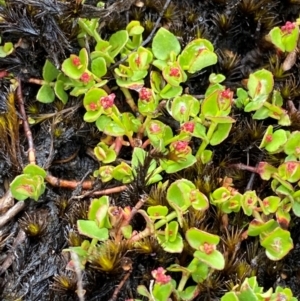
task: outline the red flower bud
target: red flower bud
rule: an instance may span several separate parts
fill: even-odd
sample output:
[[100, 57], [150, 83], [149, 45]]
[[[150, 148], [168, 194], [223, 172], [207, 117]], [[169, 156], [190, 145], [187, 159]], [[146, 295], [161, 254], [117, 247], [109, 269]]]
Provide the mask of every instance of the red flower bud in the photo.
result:
[[140, 67], [141, 61], [140, 57], [139, 56], [135, 59], [135, 63], [136, 63], [138, 67]]
[[100, 102], [103, 108], [106, 109], [111, 108], [114, 104], [115, 95], [116, 94], [112, 93], [111, 94], [100, 98]]
[[152, 124], [151, 122], [149, 129], [151, 133], [152, 134], [156, 134], [160, 132], [161, 130], [161, 126], [160, 128], [159, 124], [153, 122]]
[[208, 255], [210, 254], [215, 250], [215, 246], [205, 242], [203, 245], [203, 251]]
[[167, 275], [165, 275], [166, 271], [166, 270], [161, 267], [160, 266], [157, 270], [153, 270], [151, 273], [156, 282], [156, 283], [161, 284], [166, 284], [170, 282], [171, 281], [171, 277]]
[[94, 111], [98, 110], [98, 107], [96, 103], [93, 102], [89, 104], [89, 111]]
[[85, 84], [86, 84], [90, 81], [90, 77], [88, 73], [86, 72], [85, 72], [81, 75], [80, 80], [81, 81]]
[[140, 99], [148, 102], [151, 98], [152, 97], [152, 93], [151, 89], [148, 89], [143, 87], [140, 91], [139, 96]]
[[79, 67], [81, 65], [81, 61], [79, 57], [75, 55], [71, 55], [72, 64], [77, 67]]
[[224, 98], [231, 99], [233, 95], [233, 93], [229, 88], [221, 92], [221, 97]]
[[181, 153], [186, 152], [189, 143], [186, 141], [176, 141], [172, 143], [172, 145], [174, 148], [174, 150]]
[[180, 77], [180, 72], [179, 68], [175, 67], [172, 67], [171, 66], [169, 75], [175, 77]]
[[194, 122], [188, 122], [184, 123], [181, 127], [181, 130], [187, 132], [193, 133], [195, 126]]
[[296, 26], [295, 23], [293, 23], [289, 21], [287, 21], [285, 25], [281, 27], [282, 32], [284, 32], [286, 34], [290, 34], [295, 27]]

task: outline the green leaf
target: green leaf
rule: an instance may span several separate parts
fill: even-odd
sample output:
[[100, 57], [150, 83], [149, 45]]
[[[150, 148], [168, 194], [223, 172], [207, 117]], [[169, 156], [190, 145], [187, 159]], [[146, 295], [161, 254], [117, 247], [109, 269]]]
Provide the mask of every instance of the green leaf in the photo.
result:
[[191, 247], [197, 250], [199, 250], [201, 246], [205, 243], [210, 243], [208, 244], [216, 245], [218, 244], [220, 240], [219, 236], [211, 234], [207, 232], [200, 230], [196, 228], [191, 228], [186, 231], [186, 238], [188, 242]]
[[160, 205], [155, 205], [157, 206], [152, 206], [148, 207], [147, 212], [151, 218], [160, 219], [168, 214], [168, 207]]
[[219, 251], [215, 250], [209, 254], [199, 251], [195, 251], [193, 255], [193, 256], [206, 264], [212, 268], [218, 270], [223, 270], [225, 266], [225, 260], [223, 256]]
[[261, 239], [261, 244], [266, 250], [266, 254], [268, 258], [275, 261], [281, 259], [289, 253], [289, 252], [293, 247], [293, 242], [290, 235], [290, 232], [281, 228], [278, 227], [273, 231], [266, 236], [262, 241]]
[[141, 295], [149, 298], [150, 300], [151, 296], [151, 295], [148, 290], [144, 285], [139, 285], [137, 288], [137, 292]]
[[158, 234], [157, 237], [157, 239], [162, 248], [167, 252], [172, 253], [181, 253], [183, 249], [183, 240], [180, 234], [178, 232], [176, 236], [172, 241], [166, 239], [165, 235]]
[[171, 282], [168, 282], [170, 283], [160, 285], [160, 284], [155, 283], [154, 288], [152, 294], [153, 295], [155, 299], [153, 300], [158, 301], [167, 301], [169, 298], [172, 292], [173, 288], [173, 286]]
[[282, 37], [282, 41], [284, 45], [285, 49], [285, 51], [290, 52], [294, 51], [297, 47], [297, 44], [299, 36], [299, 27], [297, 24], [290, 34], [284, 34]]
[[117, 166], [115, 167], [112, 173], [114, 179], [115, 179], [123, 183], [124, 184], [129, 183], [133, 181], [133, 172], [130, 166], [127, 164], [123, 162], [122, 162]]
[[210, 267], [206, 264], [198, 259], [194, 257], [188, 267], [189, 270], [192, 275], [192, 279], [197, 283], [201, 283], [205, 281], [209, 275], [210, 269]]
[[274, 45], [282, 51], [284, 52], [285, 51], [285, 47], [282, 40], [282, 35], [281, 31], [279, 27], [274, 27], [270, 32], [269, 34], [272, 42]]
[[191, 42], [187, 45], [179, 56], [178, 60], [182, 68], [192, 74], [201, 70], [206, 67], [217, 63], [217, 55], [213, 52], [214, 50], [213, 46], [208, 40], [202, 39], [196, 39]]
[[298, 131], [294, 131], [288, 138], [288, 139], [284, 146], [284, 151], [287, 155], [291, 155], [293, 154], [297, 156], [298, 158], [300, 155], [300, 150], [299, 146], [300, 136], [300, 132]]
[[171, 113], [174, 119], [180, 122], [181, 123], [189, 121], [190, 117], [195, 117], [199, 112], [200, 108], [200, 104], [198, 100], [190, 95], [185, 94], [185, 95], [178, 96], [172, 101], [171, 108]]
[[109, 40], [110, 45], [112, 46], [108, 51], [109, 55], [113, 58], [118, 55], [125, 46], [128, 40], [128, 32], [125, 30], [120, 30], [112, 35]]
[[11, 182], [10, 187], [13, 197], [19, 201], [23, 201], [29, 197], [37, 201], [39, 198], [44, 192], [46, 187], [44, 182], [44, 178], [42, 176], [38, 175], [33, 176], [29, 174], [23, 174], [18, 176]]
[[64, 82], [60, 80], [57, 80], [55, 83], [54, 90], [57, 97], [61, 100], [63, 104], [66, 104], [68, 100], [68, 93], [65, 92], [64, 87]]
[[92, 73], [96, 75], [99, 79], [100, 78], [107, 74], [106, 62], [104, 58], [103, 57], [99, 57], [95, 59], [93, 59], [91, 65], [91, 69]]
[[270, 220], [266, 222], [261, 221], [257, 219], [255, 219], [251, 221], [248, 228], [248, 235], [251, 236], [257, 236], [263, 233], [268, 231], [269, 232], [273, 230], [277, 227], [278, 227], [278, 223], [273, 219]]
[[278, 167], [278, 173], [280, 178], [284, 180], [286, 180], [291, 183], [294, 183], [300, 180], [300, 162], [298, 161], [287, 161], [289, 162], [285, 162]]
[[187, 168], [193, 165], [198, 160], [191, 154], [187, 154], [183, 159], [183, 160], [174, 161], [172, 160], [160, 160], [160, 165], [164, 170], [167, 173], [174, 173]]
[[42, 75], [44, 80], [48, 82], [52, 82], [58, 76], [59, 72], [59, 71], [47, 58], [43, 68], [43, 72]]
[[179, 42], [175, 35], [170, 32], [166, 29], [162, 27], [157, 31], [157, 32], [153, 39], [152, 44], [152, 49], [154, 56], [158, 59], [162, 60], [166, 60], [170, 57], [170, 53], [173, 51], [177, 56], [180, 53], [181, 47]]
[[97, 215], [97, 211], [102, 207], [100, 206], [107, 205], [108, 207], [109, 203], [109, 197], [107, 196], [102, 196], [101, 198], [97, 199], [93, 199], [91, 202], [90, 207], [89, 205], [88, 219], [94, 221], [92, 220], [96, 220]]
[[161, 90], [160, 94], [159, 94], [161, 98], [166, 99], [168, 99], [173, 98], [182, 94], [183, 88], [180, 86], [174, 86], [168, 87], [169, 84], [168, 84]]
[[195, 190], [195, 186], [192, 182], [185, 179], [181, 179], [176, 181], [172, 183], [168, 189], [167, 194], [167, 200], [172, 208], [174, 203], [175, 204], [181, 209], [184, 211], [190, 206], [191, 202], [189, 198], [190, 198], [190, 192], [194, 190]]
[[210, 140], [210, 144], [214, 146], [215, 145], [217, 145], [224, 141], [228, 136], [232, 127], [232, 124], [230, 123], [221, 123], [219, 124], [218, 124], [216, 129], [212, 136], [212, 137]]
[[227, 292], [221, 299], [221, 301], [239, 301], [239, 299], [236, 294], [235, 292]]
[[[84, 48], [80, 50], [79, 55], [77, 58], [77, 56], [73, 54], [67, 59], [63, 62], [62, 67], [61, 67], [63, 72], [69, 77], [73, 79], [79, 79], [81, 76], [85, 71], [88, 65], [88, 57], [87, 50]], [[80, 58], [79, 59], [80, 61], [78, 66], [74, 64], [74, 59]]]
[[39, 175], [40, 176], [43, 178], [45, 178], [47, 174], [45, 170], [39, 166], [35, 164], [29, 164], [23, 169], [23, 173], [25, 174], [29, 174], [31, 176]]
[[[257, 102], [259, 99], [259, 102], [263, 102], [267, 99], [269, 94], [272, 92], [274, 84], [273, 76], [271, 72], [267, 70], [263, 69], [262, 69], [250, 74], [249, 79], [247, 85], [249, 91], [249, 95], [252, 97], [254, 102]], [[257, 98], [258, 96], [262, 96], [262, 98]]]
[[180, 291], [179, 293], [180, 299], [184, 301], [188, 301], [195, 300], [195, 298], [198, 294], [199, 292], [199, 288], [196, 286], [188, 286], [184, 291]]
[[43, 103], [52, 103], [55, 99], [55, 93], [52, 87], [48, 84], [43, 84], [38, 91], [37, 96], [36, 95], [37, 100]]
[[100, 241], [104, 241], [108, 239], [109, 237], [108, 229], [104, 228], [99, 228], [96, 222], [95, 221], [85, 220], [77, 220], [77, 225], [79, 233], [93, 239], [96, 239]]

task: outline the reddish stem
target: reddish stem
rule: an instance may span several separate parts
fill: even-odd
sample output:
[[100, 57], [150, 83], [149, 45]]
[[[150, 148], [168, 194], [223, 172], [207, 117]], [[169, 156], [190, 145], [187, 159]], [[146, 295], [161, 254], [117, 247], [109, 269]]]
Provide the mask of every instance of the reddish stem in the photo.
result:
[[17, 98], [19, 106], [20, 113], [22, 117], [23, 125], [24, 130], [26, 138], [27, 138], [29, 147], [28, 152], [28, 158], [30, 163], [32, 164], [36, 164], [35, 151], [32, 134], [30, 129], [27, 117], [25, 110], [24, 101], [22, 93], [21, 81], [22, 80], [18, 79]]

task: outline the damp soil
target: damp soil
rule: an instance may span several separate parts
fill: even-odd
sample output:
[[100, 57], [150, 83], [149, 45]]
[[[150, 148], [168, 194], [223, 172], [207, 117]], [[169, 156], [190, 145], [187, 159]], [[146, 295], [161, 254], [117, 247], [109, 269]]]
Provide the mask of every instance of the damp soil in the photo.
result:
[[[73, 190], [61, 188], [48, 184], [46, 191], [38, 201], [26, 200], [26, 207], [0, 229], [0, 300], [51, 301], [78, 300], [76, 273], [66, 268], [71, 256], [65, 250], [71, 245], [79, 245], [84, 238], [77, 233], [76, 220], [86, 218], [90, 197], [80, 198], [86, 192], [79, 183], [91, 179], [99, 164], [91, 155], [91, 151], [103, 136], [93, 125], [83, 122], [82, 98], [71, 97], [65, 107], [57, 100], [51, 106], [36, 102], [37, 86], [29, 82], [29, 78], [40, 78], [46, 57], [58, 66], [72, 53], [78, 53], [80, 47], [77, 42], [77, 17], [101, 17], [101, 35], [106, 38], [116, 31], [124, 28], [129, 20], [140, 20], [145, 28], [145, 38], [149, 35], [166, 1], [160, 0], [128, 0], [106, 1], [104, 10], [96, 9], [96, 1], [87, 1], [81, 6], [80, 1], [32, 0], [6, 0], [6, 7], [0, 6], [0, 34], [3, 42], [9, 41], [20, 44], [13, 55], [0, 59], [0, 71], [8, 71], [21, 80], [26, 111], [28, 116], [39, 121], [31, 126], [37, 163], [46, 169], [48, 173], [60, 179], [78, 181], [77, 188]], [[280, 72], [280, 65], [284, 59], [265, 38], [270, 29], [287, 21], [295, 21], [300, 12], [300, 2], [289, 0], [276, 1], [254, 0], [241, 0], [177, 1], [173, 0], [163, 15], [160, 26], [165, 26], [176, 35], [183, 46], [193, 39], [201, 36], [208, 39], [213, 43], [219, 58], [218, 64], [190, 77], [183, 87], [193, 95], [203, 95], [207, 87], [209, 73], [218, 72], [226, 76], [225, 85], [233, 90], [241, 86], [250, 73], [261, 68], [266, 68], [274, 74], [276, 88], [283, 93], [284, 101], [291, 100], [298, 110], [300, 97], [300, 65], [299, 54], [293, 67], [287, 72]], [[256, 275], [260, 285], [267, 289], [278, 285], [290, 287], [296, 297], [300, 297], [300, 219], [293, 215], [290, 228], [295, 247], [283, 260], [276, 262], [268, 260], [258, 241], [250, 238], [242, 242], [237, 241], [237, 250], [229, 266], [201, 285], [201, 294], [194, 300], [219, 300], [232, 283], [237, 283], [246, 276]], [[268, 157], [257, 148], [268, 124], [275, 124], [273, 120], [253, 121], [249, 115], [237, 110], [233, 115], [237, 121], [232, 132], [224, 144], [214, 148], [214, 161], [205, 168], [197, 166], [174, 175], [163, 175], [165, 180], [172, 180], [184, 177], [196, 182], [208, 192], [216, 188], [220, 177], [232, 177], [236, 188], [244, 192], [252, 174], [246, 171], [235, 171], [228, 167], [229, 163], [242, 163], [256, 166], [258, 158], [279, 161], [281, 156]], [[115, 267], [111, 272], [102, 271], [96, 262], [88, 264], [83, 273], [83, 284], [86, 301], [109, 301], [116, 287], [124, 279], [126, 262], [130, 261], [132, 271], [116, 299], [121, 301], [132, 298], [139, 298], [135, 288], [140, 284], [149, 285], [152, 270], [160, 266], [166, 267], [173, 263], [187, 263], [185, 256], [165, 253], [155, 241], [145, 241], [151, 252], [139, 252], [122, 246], [118, 252]], [[11, 118], [14, 136], [7, 129], [1, 130], [0, 155], [0, 196], [4, 195], [13, 179], [28, 162], [28, 145], [17, 103], [9, 104], [11, 81], [4, 76], [0, 78], [0, 114], [7, 122], [14, 110], [15, 118]], [[156, 187], [145, 187], [142, 166], [140, 173], [126, 191], [110, 195], [111, 202], [117, 206], [134, 206], [142, 195], [149, 195], [154, 199], [158, 197], [164, 198], [164, 193]], [[244, 228], [242, 223], [250, 221], [241, 216], [228, 218], [235, 223], [225, 231], [222, 222], [222, 217], [211, 208], [205, 219], [199, 218], [200, 226], [217, 234], [227, 241]], [[266, 183], [256, 177], [252, 187], [263, 197], [269, 192]], [[43, 228], [38, 236], [27, 235], [26, 227], [32, 220]], [[122, 112], [129, 110], [122, 95], [117, 91], [117, 105]], [[300, 130], [300, 116], [298, 112], [293, 115], [291, 130]], [[119, 186], [119, 182], [99, 183], [95, 186], [97, 190]], [[123, 148], [119, 159], [130, 160], [132, 151], [128, 148]], [[137, 217], [133, 222], [136, 229], [143, 229], [144, 221]], [[166, 112], [160, 119], [167, 123], [170, 119]], [[203, 184], [208, 177], [211, 181], [210, 188]], [[109, 85], [112, 89], [116, 83], [109, 77]], [[170, 123], [175, 132], [177, 125]]]

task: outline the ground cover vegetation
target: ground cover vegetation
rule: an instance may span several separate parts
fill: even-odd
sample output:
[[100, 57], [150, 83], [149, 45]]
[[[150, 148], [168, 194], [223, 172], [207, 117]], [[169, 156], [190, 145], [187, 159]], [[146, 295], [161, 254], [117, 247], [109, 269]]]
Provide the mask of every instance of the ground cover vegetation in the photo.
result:
[[253, 0], [227, 1], [124, 0], [100, 2], [96, 1], [0, 0], [0, 140], [0, 300], [149, 300], [154, 301], [187, 300], [296, 300], [299, 296], [299, 256], [300, 179], [299, 48], [300, 2], [295, 0], [277, 1]]

